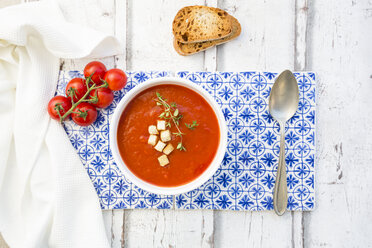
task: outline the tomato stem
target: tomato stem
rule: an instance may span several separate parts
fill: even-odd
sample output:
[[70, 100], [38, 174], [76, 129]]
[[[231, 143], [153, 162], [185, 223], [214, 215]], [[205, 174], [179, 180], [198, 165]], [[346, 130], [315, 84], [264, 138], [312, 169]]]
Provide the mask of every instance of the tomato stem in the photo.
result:
[[91, 79], [94, 73], [93, 73], [87, 78], [86, 79], [86, 85], [88, 90], [87, 91], [82, 98], [81, 98], [76, 102], [74, 104], [73, 100], [72, 103], [73, 103], [70, 109], [61, 117], [60, 116], [60, 120], [61, 124], [71, 113], [77, 113], [73, 111], [81, 102], [95, 103], [98, 99], [95, 98], [91, 99], [87, 99], [87, 98], [92, 90], [98, 89], [101, 88], [106, 88], [108, 87], [108, 83], [104, 80], [100, 80], [104, 82], [102, 85], [98, 86], [94, 83], [90, 86], [89, 85], [92, 80], [93, 79]]

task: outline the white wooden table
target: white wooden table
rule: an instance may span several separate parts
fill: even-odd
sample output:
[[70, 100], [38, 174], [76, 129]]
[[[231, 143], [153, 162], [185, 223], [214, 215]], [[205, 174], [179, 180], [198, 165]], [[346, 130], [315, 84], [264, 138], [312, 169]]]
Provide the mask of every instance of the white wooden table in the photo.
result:
[[[294, 70], [312, 70], [318, 73], [316, 188], [316, 209], [312, 212], [290, 212], [279, 218], [272, 212], [246, 212], [195, 210], [124, 210], [104, 211], [105, 222], [112, 247], [300, 247], [372, 247], [372, 179], [372, 114], [372, 0], [366, 0], [243, 0], [211, 1], [192, 0], [182, 1], [166, 0], [81, 0], [77, 1], [60, 1], [67, 19], [114, 35], [126, 45], [122, 54], [113, 57], [99, 58], [110, 67], [117, 67], [130, 70], [147, 69], [224, 71], [257, 70], [281, 71], [286, 68]], [[181, 57], [172, 48], [171, 21], [179, 8], [194, 4], [216, 6], [226, 10], [240, 21], [242, 26], [241, 36], [235, 41], [190, 57]], [[89, 60], [61, 60], [61, 70], [81, 69]], [[0, 7], [16, 3], [22, 0], [0, 0]], [[72, 3], [75, 8], [67, 8]]]

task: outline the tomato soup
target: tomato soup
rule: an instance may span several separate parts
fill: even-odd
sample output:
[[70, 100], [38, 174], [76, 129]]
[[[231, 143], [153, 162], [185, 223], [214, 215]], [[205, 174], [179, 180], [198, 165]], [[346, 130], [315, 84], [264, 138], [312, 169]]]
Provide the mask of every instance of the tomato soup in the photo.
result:
[[[123, 112], [118, 125], [117, 138], [120, 155], [127, 166], [137, 177], [156, 186], [171, 187], [179, 186], [190, 182], [202, 174], [210, 165], [216, 154], [220, 140], [220, 134], [218, 120], [212, 108], [202, 96], [195, 92], [182, 86], [174, 85], [160, 85], [149, 88], [140, 93], [131, 100]], [[175, 103], [178, 110], [176, 115], [182, 115], [178, 127], [182, 133], [182, 144], [186, 150], [179, 150], [180, 137], [174, 134], [179, 131], [176, 125], [170, 121], [171, 127], [168, 127], [171, 134], [171, 139], [168, 143], [173, 144], [174, 150], [167, 157], [169, 161], [168, 165], [162, 166], [159, 165], [158, 157], [165, 154], [154, 149], [153, 145], [149, 144], [149, 125], [155, 125], [160, 120], [159, 116], [164, 112], [164, 107], [156, 103], [157, 95], [161, 95], [168, 103]], [[189, 127], [194, 121], [198, 124], [192, 128]], [[185, 124], [189, 124], [188, 128]]]

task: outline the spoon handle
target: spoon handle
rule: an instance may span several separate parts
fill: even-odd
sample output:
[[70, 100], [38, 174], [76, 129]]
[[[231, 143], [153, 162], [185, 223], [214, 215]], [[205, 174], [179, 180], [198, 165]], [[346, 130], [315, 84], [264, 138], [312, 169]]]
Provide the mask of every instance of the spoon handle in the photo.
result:
[[273, 199], [274, 209], [277, 215], [281, 216], [282, 215], [283, 215], [287, 207], [287, 177], [286, 173], [285, 152], [285, 125], [281, 123], [280, 126], [280, 145], [279, 162], [277, 172], [275, 185]]

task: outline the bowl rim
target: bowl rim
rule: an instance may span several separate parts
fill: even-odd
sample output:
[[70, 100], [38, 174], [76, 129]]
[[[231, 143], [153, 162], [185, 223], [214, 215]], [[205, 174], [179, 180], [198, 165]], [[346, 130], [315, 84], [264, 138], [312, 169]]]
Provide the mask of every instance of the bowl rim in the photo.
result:
[[[227, 146], [227, 128], [224, 116], [220, 107], [211, 95], [204, 89], [200, 86], [186, 79], [175, 77], [161, 77], [159, 78], [150, 79], [137, 85], [128, 92], [124, 96], [117, 105], [111, 118], [109, 136], [110, 134], [110, 146], [114, 160], [117, 166], [128, 180], [138, 187], [149, 192], [164, 195], [175, 195], [191, 191], [197, 188], [209, 180], [218, 169], [223, 160]], [[130, 101], [137, 95], [143, 91], [154, 86], [164, 85], [172, 84], [182, 86], [194, 91], [206, 100], [215, 113], [219, 124], [220, 134], [220, 138], [217, 151], [211, 163], [205, 171], [193, 180], [183, 185], [172, 187], [165, 187], [159, 186], [146, 182], [135, 175], [127, 166], [124, 162], [120, 154], [117, 143], [117, 128], [122, 113]]]

